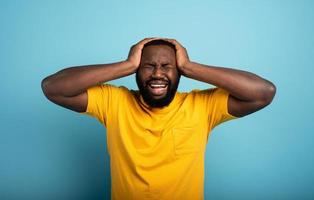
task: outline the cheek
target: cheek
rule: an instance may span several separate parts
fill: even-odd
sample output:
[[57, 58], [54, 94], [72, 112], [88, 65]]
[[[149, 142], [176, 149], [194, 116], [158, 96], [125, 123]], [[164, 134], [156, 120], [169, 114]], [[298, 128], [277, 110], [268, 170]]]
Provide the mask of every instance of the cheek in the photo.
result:
[[142, 77], [141, 75], [140, 79], [143, 83], [144, 85], [147, 80], [148, 80], [148, 76], [146, 74], [142, 74]]
[[144, 79], [147, 75], [145, 74], [148, 74], [144, 71], [146, 70], [140, 69], [139, 68], [138, 75], [140, 79]]
[[175, 70], [173, 71], [168, 73], [168, 77], [171, 81], [172, 79], [172, 82], [176, 82], [178, 78], [179, 75], [177, 70]]
[[148, 76], [146, 75], [150, 72], [149, 71], [147, 68], [141, 67], [141, 69], [140, 67], [138, 71], [141, 76]]
[[147, 81], [149, 76], [148, 75], [147, 73], [141, 72], [139, 70], [138, 78], [138, 80], [145, 88], [146, 84], [146, 80]]

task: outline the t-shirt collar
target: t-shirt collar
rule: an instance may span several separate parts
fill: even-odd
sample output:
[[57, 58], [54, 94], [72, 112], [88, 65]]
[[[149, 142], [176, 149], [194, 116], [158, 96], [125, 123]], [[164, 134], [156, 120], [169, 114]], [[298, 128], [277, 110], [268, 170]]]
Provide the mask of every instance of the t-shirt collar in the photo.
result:
[[179, 95], [177, 91], [174, 97], [168, 106], [165, 106], [161, 108], [152, 107], [147, 104], [144, 100], [141, 94], [140, 95], [140, 103], [145, 109], [155, 113], [166, 113], [173, 109], [177, 103], [179, 99]]

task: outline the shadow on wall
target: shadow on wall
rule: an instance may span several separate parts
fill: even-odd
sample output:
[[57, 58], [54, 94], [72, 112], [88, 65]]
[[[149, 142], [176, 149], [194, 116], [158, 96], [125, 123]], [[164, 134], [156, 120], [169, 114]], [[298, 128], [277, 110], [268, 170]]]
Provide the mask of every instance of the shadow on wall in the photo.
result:
[[110, 199], [111, 182], [110, 173], [110, 159], [107, 150], [106, 133], [105, 128], [94, 119], [83, 116], [79, 121], [84, 120], [80, 123], [72, 126], [63, 126], [66, 132], [63, 137], [61, 150], [65, 152], [61, 157], [62, 166], [64, 167], [61, 172], [66, 177], [70, 179], [67, 182], [68, 190], [63, 190], [64, 194], [56, 198], [59, 199], [97, 200]]

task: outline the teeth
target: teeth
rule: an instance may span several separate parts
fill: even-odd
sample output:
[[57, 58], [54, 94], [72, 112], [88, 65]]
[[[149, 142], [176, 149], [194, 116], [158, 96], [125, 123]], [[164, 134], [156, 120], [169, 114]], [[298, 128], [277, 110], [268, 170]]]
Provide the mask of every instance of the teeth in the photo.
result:
[[151, 84], [149, 85], [153, 88], [164, 88], [167, 86], [164, 84]]

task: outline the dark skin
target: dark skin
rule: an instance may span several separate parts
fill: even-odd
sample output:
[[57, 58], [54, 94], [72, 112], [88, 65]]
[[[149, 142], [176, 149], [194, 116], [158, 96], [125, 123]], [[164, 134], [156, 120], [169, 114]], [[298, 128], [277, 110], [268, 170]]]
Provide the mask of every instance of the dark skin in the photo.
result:
[[[171, 96], [171, 90], [175, 91], [177, 87], [179, 79], [179, 72], [176, 66], [176, 57], [174, 49], [166, 45], [154, 45], [145, 47], [142, 52], [141, 62], [137, 72], [138, 82], [139, 88], [143, 88], [142, 93], [148, 93], [144, 97], [148, 95], [152, 100], [159, 100]], [[150, 105], [149, 100], [146, 104]], [[156, 86], [158, 87], [151, 87]]]
[[271, 103], [272, 100], [276, 92], [276, 88], [274, 84], [269, 81], [249, 72], [228, 68], [212, 66], [205, 65], [190, 61], [186, 50], [180, 43], [173, 39], [164, 39], [169, 42], [175, 45], [176, 49], [176, 53], [177, 65], [178, 68], [184, 76], [197, 80], [211, 84], [224, 89], [230, 93], [228, 100], [228, 112], [234, 116], [241, 117], [252, 113], [261, 109]]
[[[240, 117], [247, 115], [261, 109], [271, 103], [276, 91], [276, 87], [271, 82], [260, 77], [252, 73], [234, 69], [205, 65], [190, 61], [186, 50], [180, 43], [173, 39], [161, 38], [175, 45], [176, 51], [174, 52], [168, 45], [148, 46], [143, 50], [144, 45], [148, 42], [159, 38], [147, 38], [132, 46], [127, 60], [118, 63], [94, 65], [69, 68], [65, 69], [45, 78], [42, 82], [42, 88], [44, 93], [48, 99], [57, 104], [77, 112], [85, 112], [87, 105], [87, 89], [99, 83], [105, 82], [126, 76], [135, 73], [137, 70], [142, 80], [147, 80], [153, 76], [170, 81], [174, 81], [178, 75], [178, 72], [187, 77], [214, 85], [224, 89], [229, 92], [228, 105], [228, 109], [229, 113], [235, 116]], [[150, 90], [155, 98], [161, 98], [164, 94], [162, 90]], [[152, 64], [151, 68], [145, 68], [149, 62]]]
[[109, 64], [101, 64], [84, 66], [72, 67], [64, 69], [43, 79], [42, 84], [42, 89], [46, 97], [51, 101], [61, 106], [77, 112], [82, 112], [86, 111], [87, 105], [87, 89], [99, 83], [105, 82], [127, 76], [136, 72], [139, 66], [141, 57], [142, 49], [146, 43], [156, 38], [146, 38], [131, 47], [127, 60], [120, 62]]

